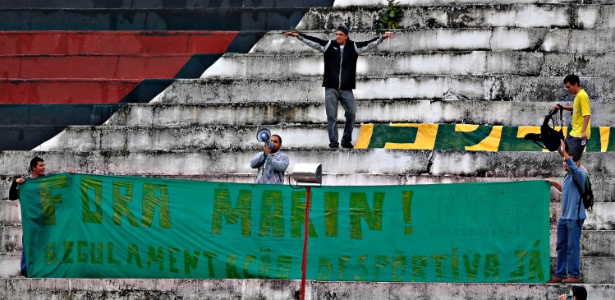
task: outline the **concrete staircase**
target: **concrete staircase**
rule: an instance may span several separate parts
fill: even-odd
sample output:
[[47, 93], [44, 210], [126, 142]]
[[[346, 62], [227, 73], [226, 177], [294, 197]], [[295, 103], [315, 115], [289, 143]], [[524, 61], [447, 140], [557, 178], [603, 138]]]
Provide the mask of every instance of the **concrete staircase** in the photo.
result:
[[[28, 161], [35, 154], [43, 157], [50, 171], [71, 167], [84, 173], [171, 177], [236, 182], [253, 182], [255, 175], [248, 162], [262, 146], [255, 138], [256, 130], [265, 127], [282, 136], [284, 150], [292, 160], [289, 170], [298, 162], [318, 162], [323, 164], [324, 185], [361, 185], [416, 184], [563, 178], [561, 159], [556, 153], [520, 152], [411, 151], [379, 149], [329, 150], [324, 109], [324, 92], [321, 86], [322, 56], [296, 39], [287, 39], [278, 32], [267, 32], [248, 53], [227, 53], [197, 79], [177, 79], [149, 104], [123, 104], [112, 117], [100, 126], [71, 126], [32, 151], [0, 151], [0, 198], [7, 199], [11, 176], [22, 175]], [[613, 127], [614, 102], [615, 26], [615, 5], [606, 0], [583, 4], [578, 1], [502, 0], [491, 1], [473, 0], [402, 0], [405, 16], [394, 38], [359, 58], [356, 96], [358, 103], [357, 123], [458, 123], [500, 125], [539, 125], [549, 106], [557, 102], [572, 102], [572, 97], [563, 90], [562, 78], [569, 73], [578, 74], [592, 101], [592, 126]], [[119, 297], [123, 293], [145, 297], [182, 297], [186, 299], [202, 299], [205, 292], [209, 299], [248, 298], [293, 299], [298, 288], [295, 282], [261, 281], [107, 280], [102, 288], [95, 280], [48, 280], [30, 286], [18, 278], [5, 281], [9, 296], [41, 290], [45, 297]], [[585, 153], [582, 164], [589, 170], [598, 202], [588, 214], [582, 238], [582, 273], [591, 299], [615, 299], [615, 178], [615, 153]], [[554, 299], [569, 288], [564, 285], [483, 284], [412, 284], [311, 282], [308, 295], [312, 299], [389, 299], [408, 298], [431, 299]], [[350, 26], [352, 40], [366, 40], [379, 33], [373, 23], [386, 1], [367, 0], [359, 1], [335, 1], [334, 8], [311, 8], [298, 25], [298, 29], [319, 37], [330, 38], [336, 25], [343, 22]], [[0, 276], [12, 276], [18, 272], [21, 234], [18, 202], [0, 200]], [[551, 258], [555, 257], [555, 225], [560, 212], [560, 194], [552, 188], [551, 203]], [[357, 124], [354, 141], [360, 130]]]

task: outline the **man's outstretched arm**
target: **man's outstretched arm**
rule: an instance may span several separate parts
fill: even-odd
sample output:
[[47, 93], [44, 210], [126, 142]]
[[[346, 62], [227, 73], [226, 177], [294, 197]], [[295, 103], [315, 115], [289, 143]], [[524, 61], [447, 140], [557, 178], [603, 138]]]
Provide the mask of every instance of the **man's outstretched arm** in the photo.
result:
[[288, 31], [290, 32], [286, 32], [283, 34], [287, 37], [291, 36], [292, 37], [296, 37], [310, 47], [324, 53], [327, 49], [329, 46], [331, 42], [326, 40], [324, 40], [311, 36], [301, 33], [293, 31]]
[[386, 33], [378, 37], [368, 41], [359, 42], [355, 42], [355, 49], [358, 54], [368, 51], [378, 46], [385, 39], [387, 39], [393, 36], [393, 32], [384, 32]]

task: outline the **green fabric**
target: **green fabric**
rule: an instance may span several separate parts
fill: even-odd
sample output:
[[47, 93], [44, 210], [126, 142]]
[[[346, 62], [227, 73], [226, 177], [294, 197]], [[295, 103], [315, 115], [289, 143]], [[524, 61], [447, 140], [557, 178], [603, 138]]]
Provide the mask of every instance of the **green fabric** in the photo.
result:
[[[438, 124], [438, 128], [433, 148], [429, 147], [421, 150], [466, 150], [466, 147], [477, 145], [486, 139], [491, 133], [495, 126], [487, 125], [480, 125], [475, 131], [469, 132], [457, 132], [455, 128], [457, 124]], [[417, 128], [411, 127], [401, 127], [394, 124], [373, 124], [373, 132], [367, 135], [368, 140], [365, 144], [364, 148], [385, 148], [386, 143], [395, 143], [399, 144], [420, 142], [417, 137]], [[519, 126], [500, 126], [502, 129], [501, 137], [494, 139], [496, 151], [542, 151], [543, 149], [538, 146], [533, 142], [518, 136]], [[586, 152], [602, 152], [601, 146], [602, 140], [599, 126], [590, 128], [592, 138], [587, 141]], [[610, 130], [607, 145], [605, 145], [606, 152], [611, 152], [615, 151], [615, 130]], [[539, 126], [536, 126], [536, 133], [539, 133]], [[399, 147], [389, 146], [393, 149]], [[473, 151], [486, 151], [478, 149]]]
[[[264, 278], [300, 279], [302, 256], [306, 190], [282, 185], [255, 185], [137, 177], [60, 174], [29, 180], [19, 188], [29, 276], [39, 278], [59, 277], [70, 278]], [[515, 182], [446, 184], [394, 186], [326, 186], [311, 189], [311, 202], [307, 278], [312, 280], [458, 282], [543, 282], [549, 278], [549, 186], [544, 180]]]

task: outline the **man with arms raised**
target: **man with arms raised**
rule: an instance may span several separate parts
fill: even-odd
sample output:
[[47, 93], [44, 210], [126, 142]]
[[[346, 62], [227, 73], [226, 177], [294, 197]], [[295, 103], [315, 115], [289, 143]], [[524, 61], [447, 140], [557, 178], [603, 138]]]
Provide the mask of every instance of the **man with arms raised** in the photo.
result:
[[292, 31], [284, 33], [286, 37], [290, 36], [295, 37], [308, 45], [324, 54], [324, 70], [323, 87], [325, 87], [325, 95], [327, 122], [327, 129], [329, 137], [329, 148], [334, 149], [339, 147], [337, 127], [336, 129], [338, 102], [344, 107], [346, 121], [340, 145], [344, 148], [353, 148], [351, 141], [356, 115], [357, 107], [352, 90], [355, 89], [356, 77], [356, 64], [359, 54], [376, 47], [385, 39], [392, 37], [392, 32], [387, 32], [383, 35], [368, 41], [356, 42], [349, 39], [349, 30], [345, 25], [339, 25], [335, 32], [335, 40], [324, 40], [301, 33]]

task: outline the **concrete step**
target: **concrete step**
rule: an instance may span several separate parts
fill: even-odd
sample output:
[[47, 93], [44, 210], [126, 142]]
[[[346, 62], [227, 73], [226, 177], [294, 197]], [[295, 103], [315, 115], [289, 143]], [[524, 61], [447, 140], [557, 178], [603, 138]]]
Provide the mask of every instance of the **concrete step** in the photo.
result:
[[[149, 151], [159, 151], [190, 150], [201, 151], [206, 150], [259, 151], [264, 145], [256, 141], [256, 134], [263, 126], [236, 126], [230, 127], [214, 124], [206, 126], [199, 125], [161, 126], [154, 125], [145, 127], [129, 126], [101, 126], [97, 127], [83, 126], [71, 126], [52, 139], [37, 147], [36, 151], [77, 151], [81, 152], [94, 151], [128, 151], [132, 152]], [[283, 126], [269, 126], [273, 134], [280, 134], [283, 140], [283, 145], [288, 144], [287, 149], [305, 149], [322, 150], [329, 149], [328, 137], [325, 124], [296, 124]], [[343, 126], [339, 125], [339, 129], [343, 132]], [[358, 125], [356, 129], [358, 135]]]
[[[562, 87], [563, 76], [550, 77], [546, 76], [496, 76], [484, 75], [462, 76], [445, 75], [441, 76], [390, 76], [384, 77], [358, 76], [357, 87], [353, 92], [356, 98], [363, 100], [386, 99], [439, 100], [449, 101], [466, 100], [478, 100], [524, 102], [531, 100], [572, 102], [572, 97]], [[283, 101], [300, 103], [324, 101], [324, 91], [321, 77], [317, 76], [311, 77], [306, 76], [299, 78], [269, 79], [184, 79], [176, 80], [163, 92], [154, 99], [152, 103], [178, 104], [269, 102]], [[593, 103], [607, 102], [612, 104], [615, 100], [615, 80], [610, 77], [581, 77], [582, 86], [586, 89]]]
[[[586, 211], [587, 218], [583, 225], [584, 230], [615, 230], [615, 223], [612, 221], [615, 220], [615, 202], [595, 202], [594, 206], [592, 211]], [[557, 230], [557, 223], [561, 214], [561, 205], [558, 201], [551, 204], [550, 215], [551, 213], [550, 221], [551, 219], [550, 225], [552, 230]], [[595, 251], [606, 251], [603, 253], [608, 253], [610, 250], [602, 245], [596, 246]], [[609, 239], [603, 241], [605, 242]]]
[[[339, 174], [357, 175], [366, 174], [452, 176], [466, 176], [474, 178], [486, 177], [507, 178], [511, 180], [518, 178], [539, 178], [558, 177], [563, 174], [560, 155], [554, 153], [532, 152], [487, 152], [447, 151], [438, 150], [430, 151], [377, 149], [338, 150], [282, 149], [290, 158], [289, 172], [296, 163], [321, 163], [324, 174], [334, 175]], [[46, 160], [47, 172], [71, 168], [78, 172], [104, 174], [152, 176], [196, 176], [204, 174], [255, 174], [254, 170], [250, 168], [249, 162], [259, 150], [249, 151], [238, 151], [234, 149], [219, 149], [211, 151], [195, 151], [191, 150], [175, 151], [94, 151], [83, 152], [71, 151], [27, 152], [5, 151], [0, 153], [0, 168], [6, 176], [23, 175], [24, 168], [35, 154]], [[610, 163], [615, 157], [615, 152], [596, 153], [590, 152], [583, 155], [583, 164], [594, 178], [611, 176], [615, 175], [615, 165]], [[254, 140], [255, 145], [261, 144]]]
[[[615, 51], [615, 32], [611, 29], [589, 29], [547, 28], [439, 28], [427, 29], [410, 29], [396, 30], [393, 37], [384, 41], [372, 52], [379, 53], [414, 53], [444, 51], [517, 51], [551, 53], [606, 54]], [[269, 32], [252, 47], [251, 53], [312, 53], [316, 51], [295, 38], [287, 38], [279, 32]], [[383, 33], [380, 31], [362, 29], [350, 34], [352, 40], [359, 41], [369, 40]], [[322, 27], [311, 31], [306, 30], [304, 33], [324, 39], [333, 39], [334, 35], [332, 30], [324, 32]]]
[[[496, 75], [541, 76], [548, 77], [568, 75], [561, 67], [577, 65], [577, 71], [587, 77], [615, 77], [615, 70], [603, 66], [615, 65], [615, 54], [593, 54], [550, 53], [503, 51], [442, 52], [436, 53], [380, 53], [376, 50], [359, 56], [357, 64], [357, 76], [379, 76], [383, 77], [407, 75], [411, 76], [432, 75], [452, 75], [456, 76], [485, 75]], [[320, 52], [314, 51], [309, 53], [241, 54], [226, 54], [203, 73], [203, 78], [283, 78], [322, 75], [324, 68], [323, 58]], [[580, 60], [585, 64], [579, 65]]]
[[4, 224], [4, 220], [0, 219], [0, 237], [0, 255], [13, 254], [20, 254], [22, 247], [22, 231], [21, 224], [13, 225], [8, 225]]
[[[19, 276], [20, 270], [21, 253], [19, 252], [8, 254], [0, 254], [0, 277], [0, 281], [4, 281], [6, 284], [6, 279], [3, 278], [11, 277], [15, 277]], [[3, 299], [23, 299], [23, 295], [20, 296], [16, 295], [14, 297], [2, 296]], [[6, 289], [5, 291], [0, 291], [0, 294], [6, 293]]]
[[[203, 295], [207, 295], [207, 299], [243, 299], [290, 300], [299, 298], [300, 280], [196, 280], [174, 279], [39, 279], [11, 278], [0, 281], [7, 288], [0, 290], [0, 295], [3, 299], [40, 298], [49, 295], [60, 298], [91, 298], [102, 299], [135, 298], [160, 299], [160, 298], [203, 299]], [[307, 281], [305, 300], [325, 299], [335, 297], [358, 300], [379, 299], [386, 300], [401, 299], [448, 300], [460, 299], [475, 300], [508, 299], [520, 299], [533, 300], [558, 299], [559, 295], [568, 293], [571, 285], [557, 284], [484, 284], [420, 283], [364, 282]], [[591, 300], [612, 300], [614, 284], [582, 284], [587, 290]]]
[[[36, 147], [35, 151], [75, 151], [79, 152], [94, 151], [128, 151], [132, 152], [149, 151], [217, 150], [252, 151], [259, 151], [263, 145], [256, 140], [256, 133], [265, 126], [260, 125], [228, 126], [220, 124], [207, 124], [205, 125], [159, 125], [137, 126], [73, 126], [69, 127], [51, 139]], [[292, 123], [290, 124], [270, 125], [266, 126], [273, 133], [281, 136], [283, 140], [284, 150], [328, 150], [330, 146], [325, 123], [306, 124]], [[376, 129], [372, 132], [366, 128], [361, 130], [360, 126], [356, 124], [352, 139], [360, 149], [368, 148], [368, 142], [371, 148], [385, 148], [387, 141], [393, 142], [395, 138], [387, 139], [389, 134], [398, 137], [404, 135], [399, 132], [393, 133], [385, 133]], [[520, 136], [517, 127], [507, 127], [502, 135], [501, 152], [529, 151], [541, 151], [542, 149]], [[439, 133], [434, 145], [426, 149], [449, 150], [461, 150], [465, 148], [452, 147], [443, 142], [448, 138], [456, 138], [450, 131], [456, 126], [447, 124], [438, 126]], [[587, 145], [587, 152], [614, 151], [613, 147], [607, 148], [609, 144], [600, 145], [600, 137], [598, 129], [594, 129], [592, 138]], [[343, 118], [341, 124], [337, 124], [337, 131], [341, 135], [343, 131]], [[358, 136], [362, 133], [368, 137], [362, 138], [360, 145]], [[601, 136], [607, 140], [611, 134], [605, 133]], [[515, 145], [510, 148], [506, 148], [509, 141]], [[412, 142], [409, 137], [405, 142]], [[409, 129], [406, 134], [412, 134]]]
[[[21, 222], [21, 217], [20, 204], [18, 200], [13, 201], [4, 199], [8, 199], [8, 192], [7, 195], [2, 195], [0, 202], [0, 228], [4, 228], [6, 226], [20, 226]], [[2, 240], [8, 239], [2, 234]], [[5, 248], [0, 247], [1, 250]]]
[[[260, 125], [264, 127], [278, 126], [288, 124], [326, 124], [324, 101], [297, 102], [293, 101], [228, 103], [194, 104], [152, 104], [148, 105], [132, 104], [122, 105], [119, 109], [103, 126], [137, 126], [213, 125], [243, 126], [248, 125]], [[547, 112], [555, 102], [528, 101], [520, 102], [470, 100], [460, 101], [442, 101], [395, 99], [394, 101], [379, 99], [356, 99], [358, 107], [356, 121], [362, 123], [425, 123], [488, 124], [510, 126], [539, 126]], [[608, 127], [615, 126], [611, 116], [615, 114], [615, 106], [609, 103], [592, 103], [592, 127]], [[344, 109], [338, 108], [338, 120], [344, 121]], [[568, 124], [571, 114], [567, 113], [563, 116], [564, 124]]]
[[[461, 28], [465, 27], [486, 28], [498, 27], [547, 28], [615, 28], [611, 17], [615, 12], [615, 7], [612, 2], [603, 1], [601, 5], [594, 1], [589, 4], [583, 4], [578, 2], [558, 1], [518, 1], [513, 0], [503, 1], [453, 1], [449, 0], [433, 2], [411, 0], [413, 1], [396, 1], [404, 12], [404, 17], [399, 23], [400, 28]], [[358, 29], [379, 29], [378, 20], [384, 11], [384, 7], [375, 5], [370, 6], [364, 1], [357, 7], [357, 3], [346, 0], [347, 5], [336, 2], [334, 8], [312, 8], [301, 21], [297, 28], [310, 30], [333, 29], [340, 23], [345, 23], [349, 25], [351, 31]]]

